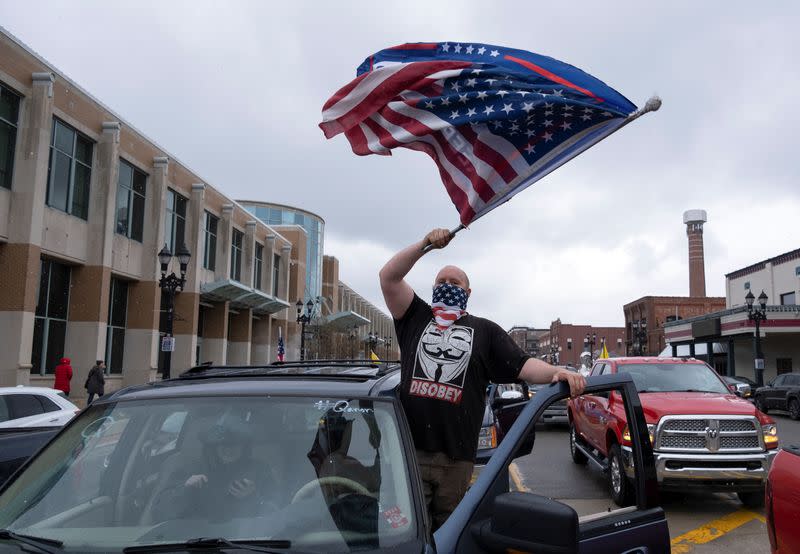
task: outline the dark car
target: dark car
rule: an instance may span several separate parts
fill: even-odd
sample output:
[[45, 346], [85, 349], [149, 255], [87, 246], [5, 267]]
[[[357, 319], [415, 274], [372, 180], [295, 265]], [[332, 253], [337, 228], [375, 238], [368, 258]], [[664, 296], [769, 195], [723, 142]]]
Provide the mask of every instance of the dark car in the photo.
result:
[[796, 420], [800, 419], [800, 373], [785, 373], [778, 376], [766, 386], [757, 388], [754, 394], [754, 401], [759, 410], [766, 413], [770, 410], [776, 410], [787, 411], [792, 419]]
[[664, 513], [658, 504], [653, 457], [639, 399], [630, 376], [590, 378], [586, 392], [619, 391], [630, 413], [631, 448], [636, 468], [636, 506], [580, 518], [570, 506], [537, 494], [509, 491], [509, 464], [520, 455], [538, 417], [548, 405], [569, 395], [566, 383], [550, 385], [525, 405], [484, 469], [445, 524], [433, 534], [424, 504], [424, 494], [408, 424], [396, 393], [401, 379], [399, 369], [382, 365], [302, 362], [260, 367], [197, 367], [179, 378], [124, 389], [95, 401], [22, 466], [0, 489], [0, 544], [23, 551], [92, 552], [163, 552], [212, 551], [325, 552], [470, 553], [514, 550], [544, 552], [668, 552], [669, 532]]
[[[481, 429], [479, 434], [476, 464], [481, 465], [486, 464], [501, 442], [523, 408], [532, 395], [527, 384], [496, 384], [492, 383], [487, 388], [486, 402]], [[534, 432], [532, 431], [529, 438], [529, 444], [524, 445], [529, 452], [534, 440]]]
[[755, 383], [749, 379], [738, 376], [727, 376], [721, 375], [720, 378], [731, 388], [732, 392], [745, 399], [752, 399], [753, 393], [756, 387]]

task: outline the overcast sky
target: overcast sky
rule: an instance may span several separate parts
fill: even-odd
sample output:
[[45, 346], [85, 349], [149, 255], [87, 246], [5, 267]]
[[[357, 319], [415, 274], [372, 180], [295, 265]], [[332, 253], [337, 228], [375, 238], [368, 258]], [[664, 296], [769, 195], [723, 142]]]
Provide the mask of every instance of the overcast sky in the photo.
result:
[[454, 227], [459, 221], [432, 161], [422, 153], [400, 150], [391, 157], [356, 157], [343, 135], [326, 141], [318, 127], [322, 105], [328, 97], [355, 76], [355, 69], [370, 53], [402, 42], [433, 41], [481, 42], [528, 50], [566, 61], [596, 76], [640, 106], [655, 92], [663, 98], [662, 110], [642, 118], [575, 159], [461, 232], [448, 248], [425, 257], [408, 278], [423, 298], [428, 298], [437, 268], [450, 263], [462, 266], [471, 277], [473, 291], [468, 310], [503, 324], [545, 327], [558, 316], [566, 324], [623, 325], [623, 305], [644, 295], [688, 295], [688, 252], [682, 213], [688, 209], [704, 209], [707, 294], [724, 296], [724, 273], [799, 247], [800, 188], [796, 141], [800, 110], [794, 105], [800, 89], [800, 4], [787, 0], [766, 5], [750, 2], [670, 2], [668, 6], [646, 7], [644, 2], [570, 3], [459, 1], [348, 2], [142, 1], [53, 2], [0, 0], [2, 26], [229, 197], [278, 202], [306, 208], [326, 220], [325, 252], [340, 259], [340, 278], [382, 308], [376, 272], [393, 253], [436, 227]]

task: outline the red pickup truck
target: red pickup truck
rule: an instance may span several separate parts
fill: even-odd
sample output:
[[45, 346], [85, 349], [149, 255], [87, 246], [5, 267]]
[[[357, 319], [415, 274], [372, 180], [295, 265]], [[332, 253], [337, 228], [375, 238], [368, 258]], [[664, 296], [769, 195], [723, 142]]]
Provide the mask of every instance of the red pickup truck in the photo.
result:
[[[650, 434], [659, 486], [663, 490], [701, 490], [713, 492], [736, 492], [745, 505], [755, 507], [763, 504], [765, 481], [778, 446], [778, 434], [775, 422], [749, 402], [738, 397], [704, 361], [688, 358], [627, 357], [597, 360], [592, 369], [591, 376], [628, 373], [636, 385]], [[633, 494], [631, 481], [634, 476], [626, 414], [617, 392], [602, 396], [586, 395], [570, 400], [568, 407], [570, 452], [574, 462], [580, 464], [590, 461], [607, 472], [611, 497], [620, 507], [630, 504]]]
[[800, 446], [788, 446], [779, 451], [774, 460], [768, 476], [766, 488], [766, 509], [768, 533], [773, 554], [792, 554], [800, 552], [800, 528], [798, 524], [800, 520]]

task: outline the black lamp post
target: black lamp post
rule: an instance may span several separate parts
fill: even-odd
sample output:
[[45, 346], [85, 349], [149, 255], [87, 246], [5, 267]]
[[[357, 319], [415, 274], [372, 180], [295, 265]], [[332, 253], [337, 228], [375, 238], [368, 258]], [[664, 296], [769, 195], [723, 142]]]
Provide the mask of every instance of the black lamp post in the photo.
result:
[[300, 358], [301, 362], [305, 360], [305, 346], [306, 324], [310, 323], [313, 315], [313, 311], [314, 303], [310, 300], [305, 304], [306, 310], [303, 314], [303, 302], [299, 298], [296, 304], [297, 312], [296, 322], [301, 324], [301, 335]]
[[596, 343], [596, 333], [591, 334], [587, 333], [584, 339], [584, 349], [588, 351], [590, 355], [590, 367], [594, 360], [593, 353], [594, 347]]
[[385, 359], [388, 360], [390, 356], [390, 354], [392, 343], [392, 337], [390, 336], [386, 336], [385, 338], [386, 346], [386, 350]]
[[634, 347], [637, 356], [641, 356], [645, 355], [647, 340], [647, 330], [640, 320], [633, 323]]
[[760, 308], [754, 308], [754, 302], [755, 298], [750, 290], [745, 297], [748, 310], [748, 320], [755, 322], [755, 339], [754, 337], [755, 353], [754, 368], [756, 381], [758, 386], [763, 386], [764, 357], [761, 348], [760, 326], [761, 322], [767, 319], [766, 313], [766, 309], [768, 297], [763, 290], [758, 298]]
[[188, 264], [191, 258], [191, 254], [184, 243], [177, 251], [180, 268], [180, 278], [173, 272], [166, 276], [167, 269], [173, 255], [166, 243], [158, 255], [161, 272], [159, 287], [165, 291], [167, 304], [166, 308], [167, 320], [164, 338], [169, 339], [162, 342], [161, 350], [165, 352], [164, 364], [162, 378], [169, 379], [171, 368], [171, 354], [174, 349], [173, 329], [174, 315], [174, 301], [177, 290], [183, 291], [185, 284], [185, 277]]

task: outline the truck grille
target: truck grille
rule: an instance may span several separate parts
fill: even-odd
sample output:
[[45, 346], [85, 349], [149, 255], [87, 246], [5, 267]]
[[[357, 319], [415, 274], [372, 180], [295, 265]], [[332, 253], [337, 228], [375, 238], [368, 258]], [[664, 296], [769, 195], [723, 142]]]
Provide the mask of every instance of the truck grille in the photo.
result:
[[759, 424], [755, 418], [729, 418], [709, 416], [700, 417], [696, 416], [686, 418], [667, 416], [657, 428], [656, 450], [704, 453], [729, 453], [751, 451], [758, 451], [762, 450]]

